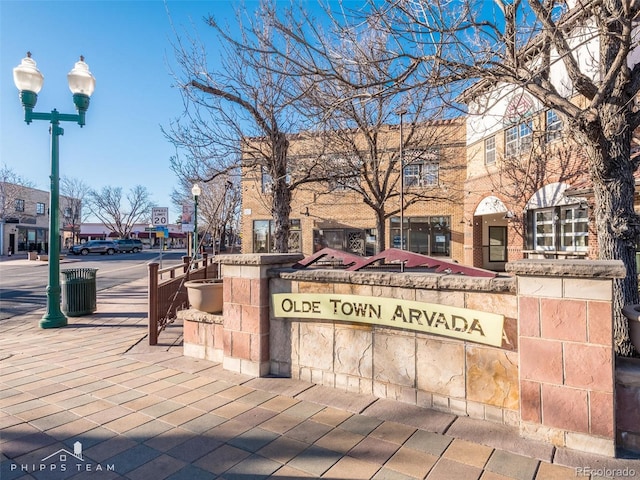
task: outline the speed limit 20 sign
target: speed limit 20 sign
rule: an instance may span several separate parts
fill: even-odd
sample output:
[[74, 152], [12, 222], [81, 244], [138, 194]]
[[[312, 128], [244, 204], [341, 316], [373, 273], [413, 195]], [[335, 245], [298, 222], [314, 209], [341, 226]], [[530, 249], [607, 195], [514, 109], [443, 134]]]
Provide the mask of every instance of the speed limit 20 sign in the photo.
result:
[[168, 207], [152, 207], [152, 224], [155, 226], [164, 226], [168, 225]]

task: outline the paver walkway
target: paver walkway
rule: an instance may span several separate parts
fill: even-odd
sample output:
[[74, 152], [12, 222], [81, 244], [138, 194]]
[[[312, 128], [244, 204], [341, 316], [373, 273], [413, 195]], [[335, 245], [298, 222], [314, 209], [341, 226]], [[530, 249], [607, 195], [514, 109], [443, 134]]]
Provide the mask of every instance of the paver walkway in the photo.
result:
[[354, 395], [291, 379], [271, 378], [254, 379], [222, 370], [221, 365], [182, 356], [181, 325], [175, 325], [160, 336], [160, 345], [150, 348], [146, 343], [146, 282], [140, 281], [99, 292], [97, 313], [70, 319], [67, 327], [42, 331], [37, 325], [42, 314], [0, 321], [0, 440], [1, 462], [0, 479], [121, 478], [136, 480], [300, 478], [353, 479], [451, 479], [472, 480], [610, 478], [640, 478], [640, 460], [581, 455], [523, 439], [506, 427], [363, 395]]

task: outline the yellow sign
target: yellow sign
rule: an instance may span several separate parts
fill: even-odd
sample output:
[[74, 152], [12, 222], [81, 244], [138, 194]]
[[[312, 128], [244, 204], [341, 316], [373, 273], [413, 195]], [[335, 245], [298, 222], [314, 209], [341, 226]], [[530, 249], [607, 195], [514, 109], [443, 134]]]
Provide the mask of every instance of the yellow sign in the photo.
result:
[[398, 299], [352, 295], [328, 294], [302, 294], [284, 293], [272, 295], [274, 316], [288, 318], [302, 318], [346, 321], [406, 329], [425, 333], [436, 334], [496, 346], [502, 346], [504, 315], [490, 313], [443, 305]]

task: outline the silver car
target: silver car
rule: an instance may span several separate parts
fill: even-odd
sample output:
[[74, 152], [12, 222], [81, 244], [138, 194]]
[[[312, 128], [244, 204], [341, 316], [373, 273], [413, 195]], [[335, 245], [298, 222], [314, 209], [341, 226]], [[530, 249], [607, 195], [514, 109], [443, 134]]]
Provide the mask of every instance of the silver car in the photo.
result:
[[87, 255], [90, 253], [97, 253], [111, 255], [120, 251], [116, 242], [104, 240], [92, 240], [85, 243], [79, 245], [75, 245], [70, 248], [70, 253], [77, 255]]

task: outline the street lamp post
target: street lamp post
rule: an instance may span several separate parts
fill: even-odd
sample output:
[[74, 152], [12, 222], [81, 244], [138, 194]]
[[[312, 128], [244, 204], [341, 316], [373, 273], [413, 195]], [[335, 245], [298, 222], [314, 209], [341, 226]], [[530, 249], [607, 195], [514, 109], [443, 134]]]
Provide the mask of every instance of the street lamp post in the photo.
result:
[[198, 198], [201, 194], [201, 189], [198, 184], [194, 184], [191, 190], [191, 192], [194, 198], [194, 221], [193, 244], [193, 258], [196, 259], [198, 258]]
[[45, 120], [50, 122], [51, 148], [51, 174], [49, 230], [49, 249], [48, 254], [49, 274], [47, 290], [47, 310], [40, 322], [40, 328], [55, 328], [67, 325], [67, 320], [60, 308], [61, 294], [60, 280], [59, 201], [59, 136], [63, 135], [64, 131], [60, 126], [60, 122], [77, 122], [81, 127], [85, 125], [85, 114], [89, 106], [91, 96], [95, 88], [95, 80], [82, 56], [67, 76], [69, 87], [73, 95], [73, 100], [78, 114], [61, 114], [55, 109], [48, 113], [36, 112], [32, 111], [37, 102], [37, 95], [41, 89], [45, 79], [36, 66], [29, 51], [21, 64], [13, 69], [14, 82], [20, 93], [20, 97], [25, 113], [25, 121], [28, 125], [34, 120]]
[[[400, 173], [400, 249], [404, 251], [404, 167], [405, 169], [404, 160], [404, 146], [403, 123], [403, 118], [406, 113], [406, 109], [399, 112], [400, 120], [400, 166], [401, 164]], [[401, 261], [400, 266], [401, 272], [404, 272], [405, 261]]]
[[400, 173], [400, 249], [404, 251], [404, 157], [403, 122], [403, 117], [407, 111], [403, 110], [399, 112], [400, 118], [400, 162], [401, 166]]

